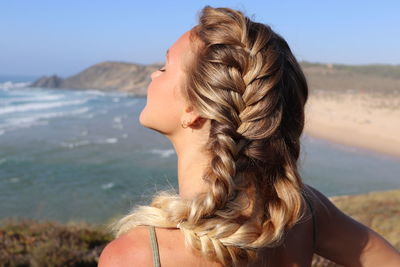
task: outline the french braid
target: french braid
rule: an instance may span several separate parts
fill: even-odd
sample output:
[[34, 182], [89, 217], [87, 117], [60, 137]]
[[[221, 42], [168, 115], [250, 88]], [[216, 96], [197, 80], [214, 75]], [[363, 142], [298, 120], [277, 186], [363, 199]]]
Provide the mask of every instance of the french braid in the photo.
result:
[[203, 117], [211, 121], [209, 140], [205, 149], [210, 156], [211, 161], [203, 176], [210, 189], [190, 200], [182, 199], [177, 195], [169, 192], [162, 192], [155, 196], [150, 206], [140, 206], [113, 226], [118, 236], [136, 225], [152, 225], [160, 227], [174, 227], [178, 224], [184, 234], [187, 245], [208, 258], [219, 262], [226, 266], [236, 266], [254, 261], [260, 248], [277, 246], [283, 241], [285, 232], [301, 219], [304, 202], [301, 192], [304, 188], [296, 166], [300, 151], [300, 137], [304, 124], [304, 108], [308, 95], [307, 83], [302, 71], [285, 40], [266, 25], [254, 22], [238, 11], [226, 8], [214, 8], [207, 6], [201, 12], [198, 25], [192, 29], [191, 34], [194, 56], [186, 67], [187, 73], [183, 93], [188, 100]]

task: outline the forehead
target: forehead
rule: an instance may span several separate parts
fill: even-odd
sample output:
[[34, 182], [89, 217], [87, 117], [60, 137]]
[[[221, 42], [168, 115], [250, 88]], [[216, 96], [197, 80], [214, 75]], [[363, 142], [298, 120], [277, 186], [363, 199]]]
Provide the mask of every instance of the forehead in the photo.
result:
[[190, 31], [187, 31], [169, 48], [168, 53], [168, 59], [172, 61], [176, 61], [176, 60], [180, 61], [186, 53], [190, 51]]

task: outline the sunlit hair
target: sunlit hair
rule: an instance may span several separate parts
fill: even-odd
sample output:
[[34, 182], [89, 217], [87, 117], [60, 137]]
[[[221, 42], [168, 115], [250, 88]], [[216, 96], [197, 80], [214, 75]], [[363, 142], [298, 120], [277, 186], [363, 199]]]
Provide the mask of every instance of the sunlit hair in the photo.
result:
[[138, 206], [130, 213], [112, 225], [117, 237], [135, 226], [142, 225], [152, 225], [158, 227], [179, 227], [185, 236], [186, 244], [209, 259], [220, 262], [225, 266], [236, 266], [248, 263], [257, 258], [257, 252], [264, 247], [274, 247], [282, 244], [286, 232], [298, 222], [304, 215], [305, 202], [302, 193], [304, 188], [297, 166], [300, 150], [300, 138], [304, 125], [304, 106], [308, 97], [308, 88], [303, 72], [285, 40], [267, 25], [254, 22], [238, 11], [226, 8], [214, 8], [207, 6], [201, 11], [199, 22], [191, 31], [191, 40], [193, 56], [185, 67], [186, 79], [183, 85], [183, 94], [201, 116], [210, 120], [211, 124], [209, 139], [205, 148], [211, 159], [202, 177], [211, 189], [191, 199], [183, 199], [175, 193], [167, 191], [161, 191], [154, 197], [150, 206]]

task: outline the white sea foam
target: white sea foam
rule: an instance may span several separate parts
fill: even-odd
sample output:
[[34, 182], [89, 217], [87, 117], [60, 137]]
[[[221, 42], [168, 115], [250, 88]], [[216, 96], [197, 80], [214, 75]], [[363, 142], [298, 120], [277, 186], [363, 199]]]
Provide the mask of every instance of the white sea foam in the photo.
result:
[[116, 123], [121, 123], [122, 122], [122, 118], [117, 116], [113, 118], [113, 121]]
[[80, 92], [80, 94], [87, 95], [93, 95], [102, 96], [106, 95], [106, 93], [101, 91], [95, 90], [87, 90], [83, 92]]
[[87, 113], [89, 114], [84, 114], [81, 116], [80, 117], [80, 118], [89, 119], [93, 118], [94, 116], [94, 114], [92, 113]]
[[105, 190], [113, 188], [115, 184], [112, 182], [104, 184], [101, 185], [101, 186], [103, 190]]
[[125, 104], [125, 106], [132, 106], [136, 105], [139, 101], [135, 99], [131, 101], [127, 101]]
[[0, 125], [0, 131], [8, 130], [13, 130], [23, 128], [28, 128], [32, 126], [47, 124], [48, 122], [42, 120], [47, 119], [51, 119], [59, 117], [73, 116], [87, 113], [91, 109], [87, 107], [76, 109], [71, 111], [61, 112], [55, 112], [45, 113], [33, 114], [28, 116], [16, 118], [6, 119], [4, 123]]
[[17, 183], [21, 180], [17, 177], [13, 177], [8, 180], [12, 183]]
[[118, 142], [118, 139], [116, 138], [105, 138], [107, 139], [91, 140], [81, 140], [73, 142], [61, 142], [61, 146], [64, 147], [71, 149], [76, 147], [87, 146], [85, 145], [96, 144], [113, 144]]
[[77, 147], [88, 145], [91, 143], [89, 140], [80, 140], [82, 141], [72, 142], [68, 142], [70, 143], [64, 142], [63, 142], [60, 144], [64, 147], [71, 149]]
[[122, 130], [124, 129], [124, 126], [121, 124], [114, 124], [113, 123], [112, 128]]
[[7, 123], [1, 124], [0, 123], [0, 128], [4, 133], [19, 129], [28, 128], [32, 127], [33, 126], [48, 125], [49, 123], [49, 121], [45, 120], [40, 120], [36, 121], [32, 119], [28, 118], [19, 118], [14, 120], [12, 120], [12, 122], [7, 121]]
[[122, 130], [124, 129], [124, 125], [122, 123], [122, 118], [118, 116], [117, 116], [113, 118], [113, 122], [114, 122], [112, 126], [112, 128], [113, 128], [117, 129]]
[[14, 82], [9, 81], [1, 83], [0, 84], [0, 88], [6, 89], [17, 88], [27, 87], [31, 82]]
[[150, 152], [154, 154], [160, 155], [161, 157], [166, 158], [167, 158], [174, 154], [176, 152], [172, 149], [152, 149]]
[[9, 105], [14, 103], [17, 102], [33, 102], [50, 101], [63, 99], [66, 96], [62, 95], [47, 95], [41, 94], [43, 95], [39, 95], [30, 97], [18, 97], [8, 98], [4, 100], [1, 101], [1, 104], [5, 105]]
[[22, 87], [20, 88], [12, 88], [11, 90], [7, 90], [7, 94], [12, 97], [15, 96], [20, 96], [24, 97], [31, 96], [40, 96], [58, 94], [62, 91], [60, 90], [49, 89], [43, 88], [34, 88], [34, 89], [27, 87]]
[[79, 105], [84, 104], [88, 101], [86, 100], [70, 100], [72, 101], [54, 102], [48, 103], [26, 104], [1, 108], [0, 109], [0, 115], [5, 114], [18, 112], [22, 112], [40, 110], [44, 110], [53, 108], [64, 107], [62, 106]]
[[116, 138], [108, 138], [104, 140], [105, 143], [114, 144], [112, 143], [117, 143], [118, 141], [118, 139]]

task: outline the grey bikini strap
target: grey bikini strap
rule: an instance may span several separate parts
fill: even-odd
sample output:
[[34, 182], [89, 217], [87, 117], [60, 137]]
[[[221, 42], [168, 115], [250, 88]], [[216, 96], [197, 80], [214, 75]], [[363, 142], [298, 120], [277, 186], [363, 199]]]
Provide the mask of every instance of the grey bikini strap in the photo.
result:
[[158, 246], [157, 239], [154, 226], [148, 226], [149, 232], [150, 232], [151, 244], [153, 259], [153, 264], [155, 267], [159, 267], [161, 266], [160, 264], [159, 251]]
[[312, 204], [310, 199], [305, 192], [303, 195], [311, 211], [312, 219], [312, 225], [313, 241], [313, 245], [314, 251], [316, 248], [316, 220], [315, 215], [316, 217], [315, 211]]

